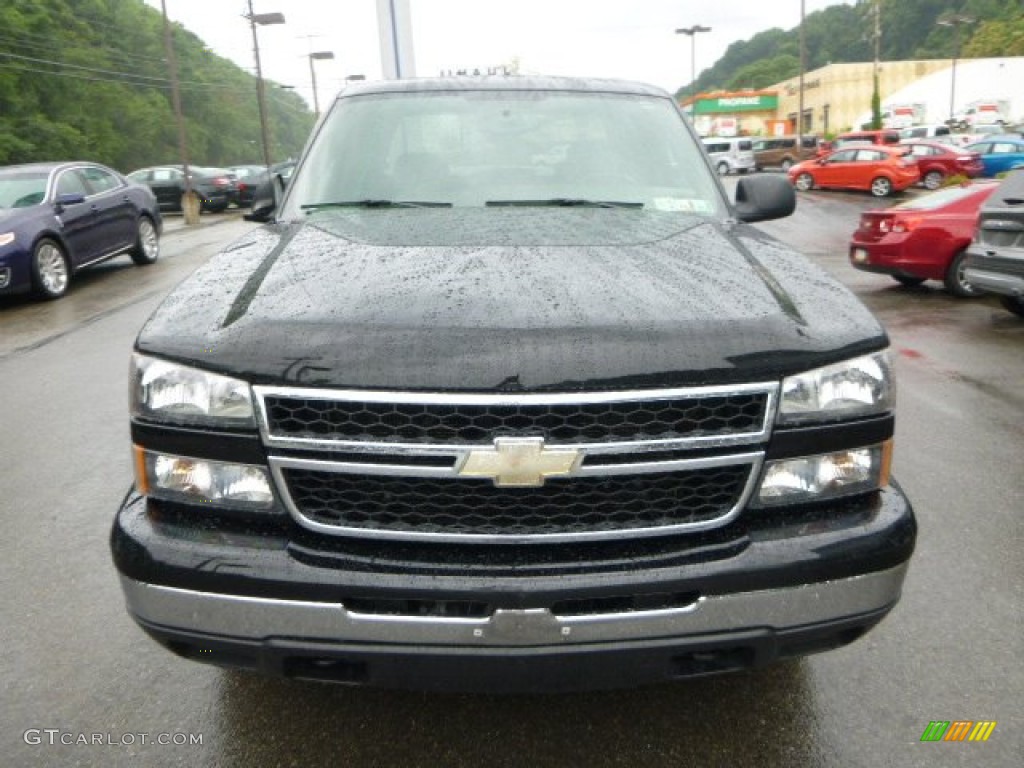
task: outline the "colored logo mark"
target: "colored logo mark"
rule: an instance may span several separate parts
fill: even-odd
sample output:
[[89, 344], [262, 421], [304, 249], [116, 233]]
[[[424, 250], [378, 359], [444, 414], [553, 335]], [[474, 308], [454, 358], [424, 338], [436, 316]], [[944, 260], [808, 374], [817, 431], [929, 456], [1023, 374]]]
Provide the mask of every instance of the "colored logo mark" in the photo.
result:
[[973, 741], [980, 742], [987, 741], [997, 725], [997, 721], [930, 721], [919, 741], [926, 742], [948, 741], [953, 742]]

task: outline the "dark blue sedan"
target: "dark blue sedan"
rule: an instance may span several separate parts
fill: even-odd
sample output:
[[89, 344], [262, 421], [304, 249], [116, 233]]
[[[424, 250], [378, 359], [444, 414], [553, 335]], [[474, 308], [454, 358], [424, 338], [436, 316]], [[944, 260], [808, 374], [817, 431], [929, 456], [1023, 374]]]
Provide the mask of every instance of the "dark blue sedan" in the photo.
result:
[[984, 140], [970, 144], [962, 148], [964, 152], [975, 152], [980, 155], [984, 166], [983, 176], [988, 177], [993, 177], [1000, 173], [1024, 166], [1024, 139], [992, 135]]
[[125, 253], [138, 265], [152, 264], [158, 257], [162, 219], [153, 193], [146, 187], [130, 181], [112, 169], [93, 163], [71, 162], [17, 165], [0, 168], [0, 295], [33, 291], [42, 298], [55, 299], [66, 294], [72, 275], [82, 268]]

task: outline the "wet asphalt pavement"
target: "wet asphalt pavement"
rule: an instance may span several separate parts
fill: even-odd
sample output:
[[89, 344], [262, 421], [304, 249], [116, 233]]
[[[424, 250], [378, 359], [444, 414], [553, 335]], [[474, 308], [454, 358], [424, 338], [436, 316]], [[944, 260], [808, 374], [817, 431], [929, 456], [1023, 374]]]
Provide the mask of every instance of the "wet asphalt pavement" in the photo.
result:
[[[900, 381], [895, 473], [915, 505], [921, 530], [902, 602], [878, 628], [847, 648], [753, 672], [635, 690], [547, 696], [442, 695], [351, 689], [228, 672], [177, 659], [151, 642], [127, 617], [106, 544], [111, 518], [130, 482], [126, 360], [134, 335], [162, 295], [219, 247], [253, 226], [231, 216], [186, 232], [172, 219], [157, 266], [137, 269], [124, 257], [83, 274], [66, 299], [53, 303], [0, 299], [0, 511], [5, 527], [0, 543], [1, 766], [603, 766], [1017, 766], [1024, 763], [1024, 625], [1024, 560], [1021, 556], [1024, 497], [1024, 323], [1002, 310], [994, 299], [956, 300], [934, 282], [910, 291], [883, 276], [855, 272], [846, 264], [846, 243], [861, 210], [876, 204], [857, 194], [803, 194], [795, 217], [762, 225], [842, 279], [877, 313], [892, 335]], [[998, 724], [987, 743], [920, 743], [922, 732], [931, 720], [995, 720]]]

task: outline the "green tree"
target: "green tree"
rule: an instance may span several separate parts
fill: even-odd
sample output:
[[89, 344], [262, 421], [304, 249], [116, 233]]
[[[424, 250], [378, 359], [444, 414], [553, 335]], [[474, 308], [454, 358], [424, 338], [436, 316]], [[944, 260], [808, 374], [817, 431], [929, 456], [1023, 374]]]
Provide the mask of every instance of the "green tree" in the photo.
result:
[[742, 67], [727, 84], [728, 90], [737, 90], [746, 88], [761, 89], [773, 84], [797, 75], [799, 71], [799, 58], [791, 54], [783, 54], [770, 59], [761, 60]]
[[962, 56], [969, 58], [976, 58], [1006, 56], [1024, 56], [1024, 12], [1015, 19], [983, 22], [978, 28], [976, 32], [963, 47]]
[[[160, 13], [140, 0], [1, 0], [0, 5], [0, 164], [45, 160], [86, 159], [103, 162], [126, 172], [145, 165], [178, 162], [177, 135], [163, 45], [163, 21]], [[254, 77], [231, 62], [211, 53], [195, 35], [175, 24], [174, 39], [179, 65], [191, 160], [197, 164], [220, 165], [259, 161], [259, 121]], [[275, 92], [268, 111], [275, 160], [298, 154], [313, 124], [313, 114], [298, 95]]]
[[874, 84], [871, 102], [871, 110], [872, 114], [871, 129], [878, 130], [882, 128], [882, 116], [880, 92], [877, 71], [874, 75]]
[[[977, 20], [975, 25], [961, 29], [962, 55], [966, 57], [981, 56], [1020, 55], [1019, 21], [1022, 13], [1021, 0], [881, 0], [880, 37], [880, 59], [901, 60], [913, 58], [951, 58], [955, 47], [955, 30], [935, 24], [943, 14], [963, 13]], [[804, 30], [808, 71], [831, 63], [872, 61], [874, 57], [874, 22], [871, 10], [875, 0], [858, 0], [853, 5], [839, 4], [806, 15]], [[700, 73], [696, 85], [703, 91], [741, 86], [765, 87], [763, 75], [772, 71], [774, 61], [790, 54], [798, 60], [799, 26], [785, 30], [777, 28], [758, 33], [748, 40], [733, 42], [720, 59]], [[772, 81], [778, 82], [796, 74], [795, 70]]]

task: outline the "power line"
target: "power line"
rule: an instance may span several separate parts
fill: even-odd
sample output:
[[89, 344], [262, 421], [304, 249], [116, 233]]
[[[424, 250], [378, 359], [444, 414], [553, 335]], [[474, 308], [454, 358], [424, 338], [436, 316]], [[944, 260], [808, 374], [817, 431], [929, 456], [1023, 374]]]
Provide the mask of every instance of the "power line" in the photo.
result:
[[[9, 45], [53, 52], [55, 40], [54, 35], [37, 35], [30, 33], [21, 33], [14, 35], [9, 32], [0, 32], [0, 40]], [[135, 60], [166, 65], [165, 58], [130, 53], [108, 46], [98, 46], [88, 45], [90, 52], [97, 51], [103, 52], [109, 55], [127, 60]], [[83, 41], [79, 40], [75, 42], [81, 45]]]
[[60, 72], [52, 70], [36, 68], [17, 64], [0, 63], [0, 68], [12, 71], [43, 74], [74, 79], [96, 82], [116, 83], [121, 85], [152, 88], [170, 88], [169, 84], [165, 85], [160, 85], [153, 83], [146, 83], [121, 79], [96, 77], [68, 72]]
[[[145, 88], [152, 88], [162, 90], [170, 89], [170, 81], [150, 83], [128, 80], [120, 78], [98, 77], [70, 72], [64, 72], [27, 66], [15, 63], [0, 63], [0, 69], [18, 72], [35, 73], [93, 82], [100, 82]], [[190, 90], [202, 90], [208, 88], [217, 88], [223, 93], [247, 94], [249, 89], [222, 84], [209, 84], [195, 83], [190, 86], [182, 85]]]
[[[119, 82], [143, 85], [152, 85], [160, 87], [168, 87], [171, 81], [167, 78], [136, 74], [122, 71], [91, 67], [65, 62], [0, 52], [1, 57], [38, 64], [47, 64], [59, 67], [98, 74], [112, 75], [127, 79], [109, 79], [108, 82]], [[235, 85], [212, 83], [207, 83], [196, 81], [182, 81], [182, 85], [200, 88], [223, 89], [239, 89]], [[46, 73], [60, 74], [51, 70], [24, 70]], [[150, 81], [149, 83], [137, 81]]]
[[38, 64], [48, 64], [72, 69], [100, 74], [118, 75], [141, 80], [168, 82], [167, 78], [163, 78], [120, 71], [84, 66], [61, 61], [57, 61], [2, 52], [0, 52], [1, 57]]

